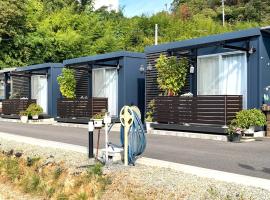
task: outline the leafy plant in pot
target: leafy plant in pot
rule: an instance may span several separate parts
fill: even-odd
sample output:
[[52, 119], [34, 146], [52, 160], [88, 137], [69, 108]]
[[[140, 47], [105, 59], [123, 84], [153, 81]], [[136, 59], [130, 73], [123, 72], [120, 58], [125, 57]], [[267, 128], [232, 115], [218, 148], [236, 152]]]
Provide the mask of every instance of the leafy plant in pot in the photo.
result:
[[245, 134], [254, 134], [256, 125], [257, 127], [261, 127], [265, 125], [266, 125], [266, 117], [264, 113], [260, 110], [256, 109], [251, 109], [247, 110], [243, 110], [239, 112], [236, 114], [236, 118], [233, 121], [234, 124], [236, 124], [236, 126], [242, 129], [243, 129]]
[[147, 113], [146, 111], [146, 120], [145, 118], [146, 123], [146, 127], [147, 131], [153, 130], [152, 129], [151, 124], [153, 121], [154, 120], [153, 117], [155, 110], [155, 101], [154, 99], [150, 101], [147, 107], [148, 111]]
[[26, 111], [27, 111], [30, 116], [31, 116], [33, 120], [37, 120], [39, 117], [39, 115], [43, 113], [43, 108], [40, 106], [34, 103], [32, 104], [30, 104], [27, 109]]
[[229, 140], [232, 142], [240, 142], [241, 140], [242, 135], [243, 131], [243, 129], [239, 127], [238, 127], [235, 120], [232, 120], [232, 121], [229, 127]]
[[22, 123], [27, 123], [28, 121], [28, 112], [26, 111], [20, 111], [19, 116], [20, 114], [20, 119]]
[[104, 113], [99, 113], [95, 114], [92, 118], [92, 119], [94, 122], [94, 127], [97, 128], [101, 128], [103, 126], [103, 122], [102, 124], [104, 117]]

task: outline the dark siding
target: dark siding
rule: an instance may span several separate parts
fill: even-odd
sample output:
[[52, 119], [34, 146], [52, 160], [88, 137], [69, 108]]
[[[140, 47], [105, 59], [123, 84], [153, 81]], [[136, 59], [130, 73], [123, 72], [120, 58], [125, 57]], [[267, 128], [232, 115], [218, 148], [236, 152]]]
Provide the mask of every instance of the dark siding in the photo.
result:
[[14, 76], [12, 78], [12, 94], [13, 98], [17, 98], [28, 97], [29, 99], [30, 91], [30, 78], [26, 77], [22, 77]]
[[85, 97], [87, 96], [88, 98], [89, 92], [88, 88], [89, 84], [89, 80], [90, 74], [85, 70], [76, 70], [75, 79], [76, 77], [76, 95], [79, 99], [81, 97]]

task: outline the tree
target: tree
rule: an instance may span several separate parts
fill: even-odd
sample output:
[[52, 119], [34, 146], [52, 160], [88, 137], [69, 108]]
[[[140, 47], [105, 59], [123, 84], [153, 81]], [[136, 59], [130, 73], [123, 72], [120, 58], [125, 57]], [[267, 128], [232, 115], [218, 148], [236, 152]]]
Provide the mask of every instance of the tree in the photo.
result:
[[181, 90], [184, 86], [186, 82], [187, 73], [188, 67], [188, 62], [186, 58], [182, 58], [178, 61], [176, 57], [172, 56], [173, 57], [167, 57], [164, 55], [160, 55], [159, 59], [157, 60], [157, 64], [156, 66], [158, 74], [157, 77], [157, 81], [160, 89], [164, 91], [165, 91], [165, 95], [171, 96], [175, 96], [179, 94]]

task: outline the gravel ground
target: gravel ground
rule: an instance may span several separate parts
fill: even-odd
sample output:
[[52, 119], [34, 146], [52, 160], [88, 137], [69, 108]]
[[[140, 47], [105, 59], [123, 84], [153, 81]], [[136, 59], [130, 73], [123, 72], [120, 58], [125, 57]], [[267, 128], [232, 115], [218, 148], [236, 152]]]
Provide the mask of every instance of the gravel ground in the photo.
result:
[[[112, 184], [109, 185], [102, 198], [103, 200], [114, 199], [120, 200], [125, 199], [175, 199], [198, 200], [221, 200], [225, 199], [230, 200], [270, 200], [270, 191], [217, 181], [210, 179], [202, 178], [192, 175], [183, 173], [168, 169], [155, 167], [148, 167], [141, 165], [137, 165], [134, 167], [125, 167], [121, 164], [116, 164], [114, 165], [106, 166], [104, 169], [104, 173], [110, 175], [112, 178]], [[23, 152], [23, 156], [36, 157], [40, 157], [47, 160], [47, 161], [58, 162], [64, 161], [71, 170], [78, 171], [84, 170], [86, 166], [93, 164], [94, 160], [88, 160], [87, 155], [79, 153], [50, 148], [44, 148], [32, 145], [21, 143], [0, 138], [0, 150], [7, 152], [11, 150], [15, 152]], [[37, 198], [30, 198], [30, 196], [15, 192], [10, 186], [2, 183], [0, 183], [0, 199], [14, 199], [18, 200], [31, 199], [39, 199]]]
[[35, 197], [33, 197], [27, 194], [23, 194], [23, 193], [17, 190], [13, 190], [15, 189], [10, 185], [6, 183], [5, 184], [1, 183], [0, 184], [0, 200], [31, 200], [43, 200], [43, 198]]

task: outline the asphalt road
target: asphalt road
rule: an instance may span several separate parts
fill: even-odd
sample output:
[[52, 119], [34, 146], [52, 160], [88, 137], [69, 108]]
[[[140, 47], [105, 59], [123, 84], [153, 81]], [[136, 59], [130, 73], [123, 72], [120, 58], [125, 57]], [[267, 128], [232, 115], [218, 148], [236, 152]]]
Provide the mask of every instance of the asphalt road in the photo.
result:
[[[207, 168], [257, 177], [270, 179], [270, 139], [264, 139], [260, 141], [238, 144], [206, 140], [183, 138], [171, 136], [148, 135], [147, 140], [147, 148], [144, 155], [146, 157], [184, 164]], [[35, 125], [12, 123], [4, 122], [0, 122], [0, 132], [10, 133], [14, 134], [67, 143], [84, 146], [87, 146], [87, 129], [56, 126], [48, 125]], [[114, 132], [110, 134], [110, 141], [116, 144], [119, 144], [119, 133]], [[105, 135], [101, 133], [102, 141]], [[95, 141], [97, 138], [97, 133], [95, 133]]]

